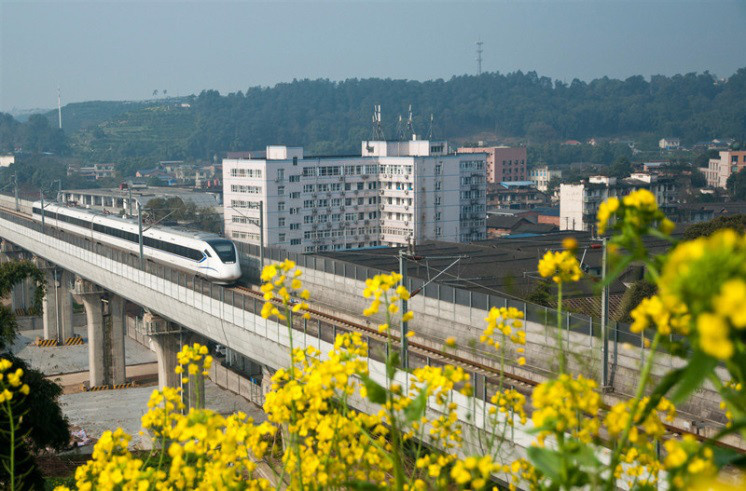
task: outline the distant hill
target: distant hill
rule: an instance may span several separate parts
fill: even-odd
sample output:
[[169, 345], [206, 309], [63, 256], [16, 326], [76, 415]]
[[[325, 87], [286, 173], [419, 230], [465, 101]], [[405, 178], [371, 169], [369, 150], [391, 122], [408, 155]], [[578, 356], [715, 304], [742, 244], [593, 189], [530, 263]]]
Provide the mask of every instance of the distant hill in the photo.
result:
[[587, 82], [575, 80], [568, 84], [530, 72], [494, 73], [423, 82], [385, 79], [351, 79], [339, 82], [324, 80], [301, 80], [224, 95], [212, 90], [187, 98], [140, 102], [91, 102], [67, 105], [63, 110], [64, 127], [74, 155], [87, 159], [123, 162], [133, 166], [156, 159], [210, 159], [224, 151], [261, 148], [268, 144], [304, 145], [311, 154], [357, 153], [361, 140], [371, 137], [370, 121], [374, 103], [382, 105], [387, 138], [396, 138], [397, 115], [406, 113], [408, 105], [413, 105], [415, 132], [426, 137], [430, 130], [430, 114], [434, 115], [433, 136], [453, 140], [518, 139], [534, 145], [573, 139], [582, 141], [591, 137], [645, 137], [650, 143], [664, 136], [677, 136], [686, 144], [714, 138], [734, 138], [742, 141], [746, 132], [746, 69], [741, 69], [723, 82], [706, 73], [644, 78], [638, 75], [624, 80], [603, 78]]
[[[62, 107], [63, 128], [69, 134], [88, 128], [113, 119], [122, 114], [154, 106], [160, 105], [163, 101], [157, 100], [149, 101], [90, 101], [68, 104]], [[58, 113], [56, 108], [48, 111], [44, 114], [51, 122], [56, 125], [58, 121]], [[167, 100], [176, 103], [179, 99], [174, 99]]]

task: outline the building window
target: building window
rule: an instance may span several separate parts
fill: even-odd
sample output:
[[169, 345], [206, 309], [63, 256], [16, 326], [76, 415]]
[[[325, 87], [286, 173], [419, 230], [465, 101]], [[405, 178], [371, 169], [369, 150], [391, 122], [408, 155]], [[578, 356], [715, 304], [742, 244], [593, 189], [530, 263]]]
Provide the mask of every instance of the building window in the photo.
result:
[[297, 239], [291, 239], [290, 242], [291, 245], [300, 245], [301, 243], [301, 239], [295, 238]]
[[284, 227], [285, 225], [285, 219], [284, 217], [280, 217], [279, 219], [278, 217], [278, 226], [280, 227]]
[[285, 191], [285, 187], [283, 186], [278, 186], [277, 191], [278, 196], [283, 196]]
[[278, 211], [284, 211], [285, 209], [285, 202], [283, 201], [279, 202], [278, 203]]
[[435, 215], [435, 219], [436, 221], [440, 221], [441, 219], [441, 212], [436, 212]]
[[284, 169], [280, 168], [278, 169], [277, 170], [277, 180], [280, 181], [284, 180]]
[[441, 227], [436, 227], [436, 236], [440, 236], [442, 235], [442, 231]]
[[282, 233], [280, 233], [279, 236], [279, 242], [285, 242], [286, 234]]
[[300, 226], [300, 224], [298, 223], [292, 223], [289, 226], [291, 231], [292, 230], [298, 230]]
[[435, 167], [435, 175], [440, 175], [442, 172], [442, 164], [436, 164]]

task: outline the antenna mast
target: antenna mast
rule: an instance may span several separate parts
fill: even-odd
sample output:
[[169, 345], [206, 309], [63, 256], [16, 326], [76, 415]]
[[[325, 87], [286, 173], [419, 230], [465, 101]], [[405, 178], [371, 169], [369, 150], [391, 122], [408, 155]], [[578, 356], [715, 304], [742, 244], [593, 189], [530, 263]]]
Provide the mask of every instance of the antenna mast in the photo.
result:
[[375, 141], [385, 141], [385, 138], [383, 130], [381, 115], [381, 105], [374, 105], [374, 114], [372, 120], [372, 139]]
[[413, 120], [412, 105], [410, 104], [408, 108], [408, 117], [406, 130], [408, 135], [408, 138], [414, 138], [415, 134], [413, 122]]
[[59, 129], [62, 129], [62, 123], [61, 104], [61, 92], [59, 86], [58, 87], [58, 121]]
[[478, 68], [478, 76], [482, 74], [482, 56], [483, 50], [482, 45], [485, 44], [481, 41], [481, 37], [476, 44], [477, 46], [477, 59], [476, 57]]

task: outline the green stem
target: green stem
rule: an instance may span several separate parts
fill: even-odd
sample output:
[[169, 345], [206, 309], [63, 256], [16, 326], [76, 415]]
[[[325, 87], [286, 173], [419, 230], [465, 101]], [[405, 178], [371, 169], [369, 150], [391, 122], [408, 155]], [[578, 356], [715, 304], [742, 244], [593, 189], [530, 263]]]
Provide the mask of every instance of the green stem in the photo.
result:
[[9, 467], [8, 471], [10, 476], [10, 489], [11, 491], [15, 490], [15, 425], [10, 400], [6, 400], [6, 412], [8, 416], [10, 430], [9, 433], [10, 442], [9, 455]]
[[563, 297], [562, 284], [561, 281], [558, 285], [558, 294], [557, 317], [557, 338], [559, 353], [559, 373], [564, 375], [566, 367], [566, 360], [562, 334], [562, 307]]
[[629, 412], [629, 417], [619, 442], [612, 455], [609, 466], [610, 470], [610, 475], [606, 487], [607, 491], [612, 491], [615, 487], [615, 469], [619, 463], [622, 450], [626, 447], [631, 429], [633, 425], [636, 412], [644, 393], [647, 382], [652, 368], [652, 364], [661, 335], [657, 330], [650, 347], [650, 354], [643, 367], [631, 410]]
[[[284, 305], [286, 320], [286, 324], [288, 328], [290, 355], [290, 379], [295, 381], [294, 353], [293, 332], [291, 316], [291, 311], [288, 305]], [[304, 489], [302, 471], [302, 466], [300, 449], [298, 437], [294, 432], [291, 432], [288, 426], [288, 433], [290, 437], [290, 443], [296, 456], [297, 464], [298, 480], [301, 491]], [[291, 422], [293, 426], [297, 423], [297, 409], [294, 400], [291, 404]]]

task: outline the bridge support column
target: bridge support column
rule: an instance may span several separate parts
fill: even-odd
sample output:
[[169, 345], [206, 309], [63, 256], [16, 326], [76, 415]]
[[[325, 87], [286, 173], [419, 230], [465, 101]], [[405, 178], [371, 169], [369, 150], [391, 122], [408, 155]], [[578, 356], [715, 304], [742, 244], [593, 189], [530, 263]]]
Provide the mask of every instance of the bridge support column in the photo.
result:
[[61, 336], [63, 341], [70, 337], [75, 336], [73, 320], [74, 318], [73, 303], [73, 299], [71, 294], [71, 290], [75, 282], [75, 274], [62, 270], [60, 278], [60, 288], [58, 298], [58, 307], [60, 311], [60, 320]]
[[125, 324], [126, 320], [125, 313], [125, 299], [112, 293], [109, 298], [110, 329], [111, 361], [111, 377], [112, 383], [116, 385], [126, 383], [125, 352]]
[[43, 339], [56, 339], [62, 343], [69, 337], [73, 335], [73, 317], [70, 274], [65, 272], [53, 264], [37, 257], [33, 261], [45, 274], [47, 284], [45, 295], [42, 301], [43, 313]]
[[[14, 312], [20, 310], [27, 311], [34, 306], [34, 297], [36, 285], [33, 281], [27, 278], [13, 286], [10, 297], [11, 303], [11, 307]], [[27, 256], [25, 252], [14, 244], [6, 240], [2, 240], [0, 244], [0, 262], [4, 262], [26, 260]]]
[[[191, 380], [189, 384], [184, 384], [183, 387], [185, 397], [184, 400], [187, 408], [205, 408], [205, 377], [200, 372], [197, 377], [191, 375]], [[196, 342], [203, 344], [205, 344], [201, 337], [191, 334], [193, 335], [185, 336], [184, 343], [190, 345]]]
[[90, 386], [100, 386], [108, 384], [107, 356], [106, 355], [104, 333], [104, 323], [102, 301], [103, 290], [94, 284], [78, 277], [73, 288], [73, 294], [77, 302], [82, 303], [85, 307], [87, 322]]
[[149, 312], [146, 312], [143, 317], [143, 332], [149, 336], [155, 347], [156, 354], [158, 365], [158, 372], [159, 388], [170, 387], [180, 387], [181, 383], [181, 377], [174, 370], [178, 363], [177, 355], [180, 350], [180, 335], [178, 331], [173, 329], [170, 322], [160, 317]]

